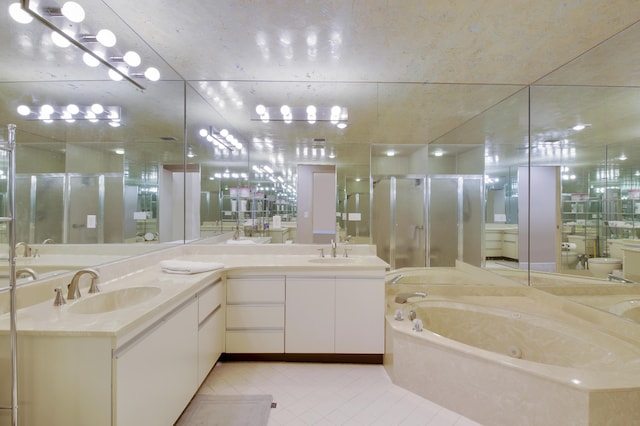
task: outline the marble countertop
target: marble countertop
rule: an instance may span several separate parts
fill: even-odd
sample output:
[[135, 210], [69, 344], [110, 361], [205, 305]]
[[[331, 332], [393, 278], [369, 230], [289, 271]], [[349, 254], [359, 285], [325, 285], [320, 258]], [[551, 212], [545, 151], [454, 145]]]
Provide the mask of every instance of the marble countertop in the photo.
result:
[[[340, 276], [378, 274], [383, 273], [390, 265], [373, 255], [365, 255], [333, 258], [307, 254], [295, 255], [275, 252], [244, 254], [224, 254], [215, 251], [211, 253], [183, 254], [162, 260], [169, 261], [174, 260], [183, 262], [220, 263], [225, 267], [212, 271], [190, 274], [179, 274], [163, 272], [159, 262], [154, 262], [100, 283], [101, 293], [87, 295], [87, 284], [81, 287], [82, 297], [57, 307], [53, 306], [54, 294], [50, 285], [46, 289], [48, 295], [44, 301], [26, 306], [17, 311], [17, 330], [23, 334], [52, 334], [61, 335], [112, 336], [118, 339], [161, 317], [225, 274], [268, 274], [303, 273], [315, 276]], [[110, 292], [133, 287], [156, 287], [160, 289], [158, 294], [133, 305], [102, 313], [78, 313], [74, 306], [93, 298], [100, 297]], [[0, 315], [0, 333], [9, 332], [9, 313]], [[66, 286], [58, 285], [66, 298]], [[125, 262], [136, 262], [135, 257]]]

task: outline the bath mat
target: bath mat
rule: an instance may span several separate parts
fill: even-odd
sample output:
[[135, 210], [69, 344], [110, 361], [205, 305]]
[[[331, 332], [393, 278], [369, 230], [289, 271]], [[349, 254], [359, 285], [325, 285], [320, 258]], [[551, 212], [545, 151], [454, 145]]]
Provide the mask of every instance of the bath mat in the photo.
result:
[[267, 425], [272, 402], [272, 395], [211, 395], [199, 394], [194, 397], [189, 405], [177, 422], [175, 426], [256, 426]]

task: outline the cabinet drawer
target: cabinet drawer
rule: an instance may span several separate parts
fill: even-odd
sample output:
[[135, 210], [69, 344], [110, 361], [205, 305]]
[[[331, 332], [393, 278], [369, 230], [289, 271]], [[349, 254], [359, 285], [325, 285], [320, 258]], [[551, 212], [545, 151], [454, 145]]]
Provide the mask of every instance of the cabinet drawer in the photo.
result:
[[227, 329], [268, 328], [284, 328], [284, 305], [266, 306], [246, 306], [232, 305], [227, 307]]
[[199, 294], [198, 301], [198, 322], [200, 323], [220, 305], [224, 303], [224, 289], [223, 282], [219, 281]]
[[254, 277], [250, 278], [227, 278], [227, 304], [256, 303], [284, 303], [285, 299], [285, 286], [283, 277]]
[[284, 331], [226, 331], [226, 353], [284, 353]]

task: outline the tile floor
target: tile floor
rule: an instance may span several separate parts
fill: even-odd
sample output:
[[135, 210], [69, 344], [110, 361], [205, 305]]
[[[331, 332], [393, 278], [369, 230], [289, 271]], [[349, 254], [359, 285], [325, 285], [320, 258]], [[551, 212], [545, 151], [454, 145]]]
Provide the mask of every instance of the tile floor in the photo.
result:
[[278, 406], [270, 412], [269, 426], [339, 425], [352, 426], [374, 425], [387, 426], [395, 425], [470, 426], [479, 424], [393, 384], [382, 365], [296, 363], [272, 362], [230, 362], [217, 364], [197, 393], [212, 394], [271, 394]]

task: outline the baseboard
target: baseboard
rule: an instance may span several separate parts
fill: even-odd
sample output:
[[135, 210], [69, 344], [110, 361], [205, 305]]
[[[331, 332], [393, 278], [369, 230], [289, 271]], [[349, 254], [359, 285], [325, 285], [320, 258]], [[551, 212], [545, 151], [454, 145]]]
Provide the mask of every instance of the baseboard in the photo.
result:
[[224, 353], [221, 357], [222, 361], [230, 362], [239, 361], [257, 361], [302, 362], [339, 363], [376, 364], [383, 364], [383, 354], [336, 354], [314, 353], [280, 353], [276, 354], [270, 353]]

